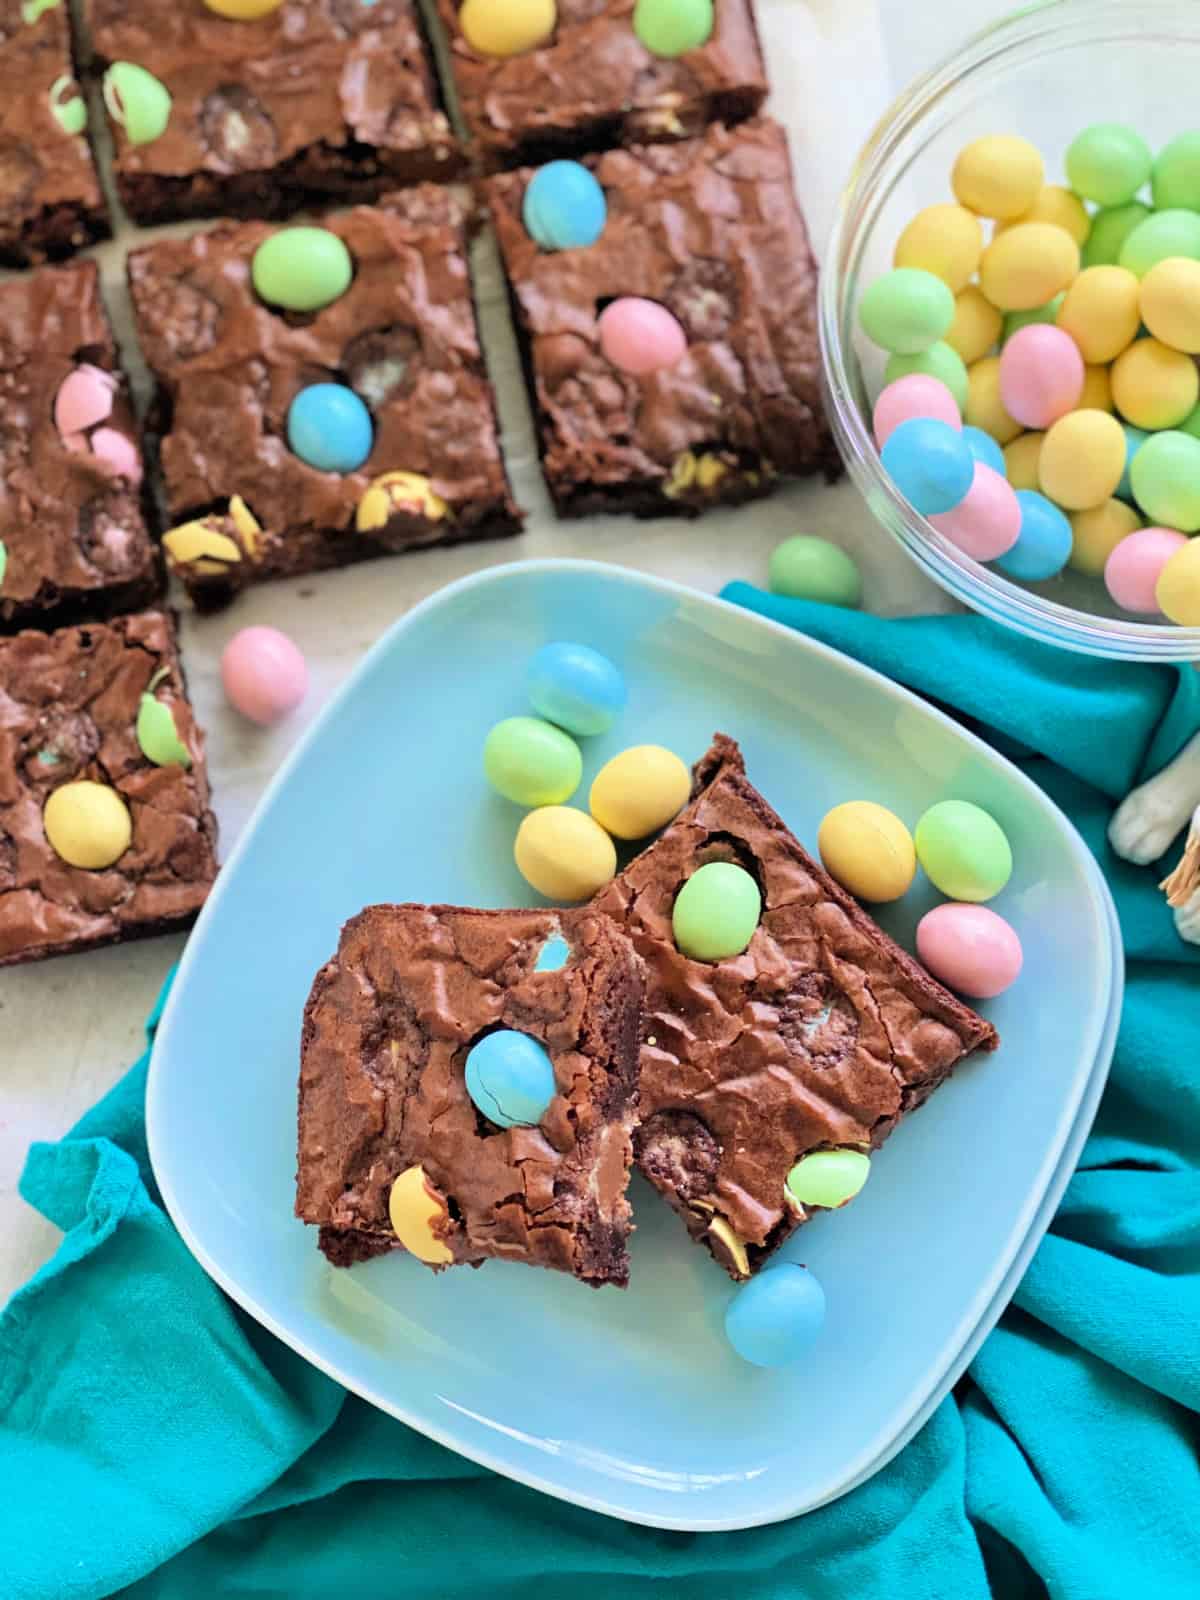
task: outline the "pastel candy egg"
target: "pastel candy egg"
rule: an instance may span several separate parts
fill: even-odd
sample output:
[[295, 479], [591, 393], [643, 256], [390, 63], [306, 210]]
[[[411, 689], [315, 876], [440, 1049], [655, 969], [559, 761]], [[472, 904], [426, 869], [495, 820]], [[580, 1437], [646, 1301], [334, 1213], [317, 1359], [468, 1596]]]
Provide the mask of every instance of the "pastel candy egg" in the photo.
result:
[[1126, 442], [1122, 428], [1116, 418], [1102, 411], [1077, 410], [1055, 421], [1045, 434], [1038, 461], [1039, 484], [1043, 493], [1057, 505], [1068, 510], [1084, 510], [1100, 505], [1114, 494], [1125, 468]]
[[1114, 403], [1123, 417], [1137, 427], [1148, 430], [1170, 429], [1188, 417], [1200, 397], [1200, 379], [1195, 362], [1188, 356], [1152, 338], [1143, 338], [1130, 345], [1114, 362], [1110, 373]]
[[48, 93], [49, 110], [64, 134], [71, 136], [82, 134], [87, 129], [88, 115], [86, 103], [78, 92], [75, 80], [68, 74], [62, 74], [54, 81]]
[[308, 465], [320, 471], [347, 473], [355, 471], [367, 461], [373, 447], [374, 433], [371, 415], [362, 399], [348, 386], [332, 383], [319, 383], [303, 388], [292, 401], [287, 416], [288, 443], [293, 453]]
[[1056, 325], [1059, 311], [1065, 298], [1066, 291], [1062, 291], [1043, 305], [1024, 310], [1006, 312], [1002, 319], [1002, 328], [1003, 338], [1005, 343], [1024, 327], [1039, 324]]
[[850, 801], [833, 808], [824, 816], [818, 831], [818, 849], [825, 868], [840, 885], [859, 898], [876, 904], [899, 899], [909, 888], [915, 875], [916, 859], [913, 839], [903, 822], [888, 809], [869, 801]]
[[768, 582], [772, 593], [844, 607], [855, 607], [860, 603], [862, 592], [861, 573], [852, 558], [832, 542], [809, 536], [795, 536], [778, 545], [769, 557]]
[[975, 139], [960, 152], [954, 164], [951, 181], [954, 194], [962, 205], [984, 216], [997, 219], [1014, 219], [1033, 208], [1043, 185], [1044, 170], [1041, 154], [1029, 141], [1014, 135], [992, 135]]
[[349, 287], [353, 277], [353, 262], [348, 248], [339, 236], [326, 229], [313, 226], [297, 226], [277, 231], [258, 246], [252, 259], [251, 273], [254, 290], [266, 304], [300, 312], [314, 312], [337, 300]]
[[1006, 411], [1026, 428], [1043, 429], [1076, 406], [1084, 384], [1084, 361], [1073, 339], [1057, 328], [1041, 325], [1025, 327], [1007, 341], [1000, 357], [1000, 395]]
[[519, 805], [533, 807], [562, 804], [574, 794], [582, 778], [582, 757], [579, 748], [568, 734], [547, 721], [527, 716], [515, 716], [497, 723], [490, 731], [484, 743], [483, 760], [485, 776], [493, 788], [507, 799]]
[[132, 839], [132, 821], [128, 807], [122, 796], [109, 785], [89, 780], [80, 780], [62, 785], [50, 794], [43, 807], [43, 828], [47, 841], [58, 856], [71, 866], [91, 870], [102, 870], [114, 864], [130, 846]]
[[980, 265], [980, 284], [985, 297], [1001, 311], [1026, 310], [1041, 307], [1069, 285], [1079, 271], [1079, 248], [1069, 233], [1051, 223], [1032, 222], [1017, 224], [1001, 233], [985, 249]]
[[672, 820], [687, 801], [691, 787], [690, 771], [683, 761], [671, 751], [657, 745], [640, 745], [626, 750], [613, 757], [600, 769], [590, 788], [589, 808], [595, 821], [611, 835], [624, 840], [640, 840], [659, 830]]
[[1141, 518], [1134, 508], [1118, 498], [1112, 498], [1098, 506], [1073, 513], [1070, 518], [1073, 540], [1069, 564], [1071, 569], [1093, 577], [1101, 576], [1108, 558], [1119, 543], [1141, 526]]
[[160, 675], [156, 675], [140, 698], [135, 730], [139, 747], [148, 760], [159, 766], [178, 764], [186, 769], [191, 767], [191, 755], [179, 736], [171, 706], [157, 699], [153, 691]]
[[633, 30], [641, 42], [653, 55], [664, 58], [673, 58], [704, 45], [712, 34], [714, 22], [713, 0], [637, 0], [633, 15]]
[[1190, 130], [1179, 135], [1165, 146], [1154, 159], [1151, 176], [1152, 194], [1155, 208], [1159, 210], [1174, 209], [1200, 210], [1200, 131]]
[[7, 569], [8, 560], [7, 549], [3, 541], [0, 541], [0, 586], [2, 586]]
[[208, 9], [226, 18], [237, 20], [256, 20], [268, 15], [279, 8], [284, 0], [205, 0]]
[[1170, 620], [1187, 627], [1200, 627], [1200, 540], [1190, 539], [1170, 557], [1164, 567], [1157, 583], [1157, 600], [1159, 608]]
[[866, 1182], [870, 1168], [870, 1157], [862, 1151], [846, 1148], [813, 1151], [802, 1157], [790, 1170], [785, 1181], [785, 1187], [792, 1200], [804, 1207], [817, 1207], [832, 1209], [845, 1205], [860, 1192]]
[[285, 634], [269, 626], [257, 625], [242, 629], [229, 640], [221, 655], [221, 677], [226, 696], [235, 709], [255, 723], [265, 726], [280, 720], [298, 706], [308, 690], [308, 675], [304, 657], [298, 648]]
[[601, 351], [614, 367], [634, 375], [641, 376], [676, 365], [686, 352], [687, 340], [682, 326], [670, 311], [656, 301], [639, 297], [621, 297], [610, 302], [599, 315], [597, 326]]
[[968, 392], [964, 413], [966, 424], [979, 428], [1004, 446], [1022, 432], [1021, 424], [1009, 414], [1003, 403], [1000, 387], [1000, 357], [990, 356], [974, 364], [968, 371]]
[[894, 267], [909, 267], [931, 273], [945, 282], [956, 295], [965, 288], [976, 271], [983, 248], [983, 230], [976, 214], [962, 206], [950, 204], [936, 204], [924, 208], [909, 222], [900, 235], [895, 248], [893, 260]]
[[1200, 438], [1200, 404], [1184, 420], [1177, 425], [1177, 429], [1195, 438]]
[[88, 363], [81, 363], [70, 372], [60, 385], [55, 396], [53, 417], [56, 428], [63, 434], [80, 433], [107, 420], [111, 413], [117, 381], [112, 373]]
[[1149, 147], [1133, 128], [1117, 123], [1097, 123], [1082, 131], [1069, 145], [1065, 159], [1067, 176], [1073, 190], [1085, 199], [1105, 207], [1125, 205], [1150, 178], [1153, 157]]
[[1137, 224], [1126, 237], [1119, 254], [1119, 264], [1140, 278], [1145, 276], [1153, 266], [1165, 259], [1179, 257], [1200, 258], [1200, 215], [1187, 210], [1175, 209], [1153, 213]]
[[920, 818], [914, 834], [917, 859], [935, 887], [951, 899], [976, 903], [993, 898], [1007, 884], [1012, 872], [1012, 851], [1003, 829], [990, 814], [970, 802], [948, 799], [929, 808]]
[[992, 236], [1017, 223], [1038, 221], [1051, 223], [1066, 230], [1079, 246], [1083, 246], [1090, 233], [1091, 221], [1089, 214], [1079, 197], [1069, 189], [1054, 185], [1045, 185], [1040, 191], [1032, 207], [1013, 221], [997, 221]]
[[1082, 270], [1066, 292], [1057, 316], [1057, 326], [1071, 336], [1086, 363], [1097, 364], [1111, 362], [1136, 338], [1141, 318], [1139, 311], [1140, 281], [1130, 272], [1118, 266], [1097, 266]]
[[465, 1083], [472, 1102], [483, 1115], [499, 1127], [535, 1126], [542, 1120], [557, 1091], [553, 1062], [544, 1046], [536, 1039], [512, 1029], [500, 1029], [483, 1037], [468, 1053], [465, 1065]]
[[1085, 366], [1083, 387], [1078, 404], [1078, 409], [1101, 410], [1112, 413], [1114, 408], [1108, 367], [1101, 365]]
[[1146, 527], [1131, 533], [1112, 550], [1104, 567], [1104, 579], [1107, 590], [1116, 603], [1132, 613], [1155, 614], [1160, 608], [1157, 596], [1157, 585], [1164, 569], [1177, 550], [1188, 543], [1186, 536], [1173, 530], [1159, 527]]
[[1151, 214], [1149, 207], [1139, 202], [1131, 202], [1123, 206], [1103, 209], [1094, 214], [1088, 238], [1082, 249], [1082, 263], [1085, 268], [1098, 265], [1117, 264], [1126, 240], [1135, 228]]
[[555, 160], [537, 169], [527, 185], [522, 201], [522, 217], [526, 230], [538, 245], [546, 251], [588, 247], [601, 236], [607, 220], [607, 203], [603, 189], [592, 173], [578, 161]]
[[957, 547], [976, 560], [987, 561], [1004, 554], [1016, 543], [1021, 527], [1021, 508], [1014, 491], [1003, 474], [981, 462], [976, 462], [972, 486], [965, 499], [948, 513], [930, 517], [931, 524]]
[[916, 354], [941, 340], [953, 321], [955, 312], [954, 296], [947, 284], [931, 273], [914, 268], [900, 267], [878, 278], [863, 293], [859, 307], [859, 322], [866, 335], [878, 346], [897, 354]]
[[531, 811], [520, 824], [514, 847], [514, 856], [519, 872], [534, 889], [551, 900], [573, 902], [590, 899], [616, 872], [616, 850], [611, 838], [598, 823], [582, 811], [564, 806], [548, 806]]
[[1002, 314], [990, 304], [977, 285], [970, 284], [956, 295], [954, 318], [944, 340], [968, 366], [986, 355], [1000, 339], [1003, 326]]
[[1004, 451], [996, 440], [979, 428], [967, 425], [962, 428], [963, 437], [976, 462], [990, 467], [1003, 476], [1006, 470]]
[[465, 0], [458, 13], [458, 26], [466, 43], [480, 55], [505, 58], [526, 53], [549, 41], [557, 22], [556, 0]]
[[1013, 985], [1023, 966], [1023, 951], [1018, 935], [1007, 921], [984, 906], [972, 904], [944, 904], [933, 909], [922, 918], [915, 933], [918, 957], [934, 977], [961, 994], [978, 999], [994, 998]]
[[873, 430], [877, 446], [882, 447], [895, 429], [903, 422], [915, 418], [934, 418], [960, 430], [962, 425], [958, 407], [949, 389], [940, 380], [922, 373], [913, 373], [886, 385], [876, 401], [873, 414]]
[[585, 645], [566, 642], [553, 642], [542, 647], [534, 654], [527, 672], [527, 686], [531, 704], [542, 717], [578, 736], [593, 736], [608, 730], [626, 705], [627, 692], [623, 676], [614, 664], [599, 652]]
[[1126, 441], [1126, 466], [1116, 492], [1119, 498], [1132, 502], [1134, 497], [1130, 474], [1133, 460], [1138, 450], [1148, 437], [1146, 432], [1123, 422], [1122, 426]]
[[1173, 349], [1193, 354], [1200, 353], [1200, 261], [1187, 258], [1166, 258], [1152, 267], [1141, 280], [1139, 305], [1141, 319], [1154, 338]]
[[963, 500], [972, 485], [975, 463], [959, 432], [940, 420], [916, 418], [903, 423], [891, 434], [881, 453], [883, 465], [899, 491], [919, 513], [929, 515], [949, 511]]
[[1200, 529], [1200, 441], [1183, 432], [1169, 430], [1151, 436], [1136, 450], [1129, 468], [1129, 477], [1136, 503], [1151, 521], [1190, 534]]
[[110, 115], [123, 129], [131, 145], [143, 145], [154, 141], [166, 131], [172, 107], [172, 97], [164, 85], [152, 74], [138, 64], [120, 60], [109, 67], [103, 77], [103, 96]]
[[968, 393], [967, 369], [958, 353], [946, 341], [942, 340], [915, 354], [892, 353], [886, 362], [884, 377], [888, 386], [909, 376], [920, 375], [931, 377], [948, 388], [960, 414], [965, 409]]
[[725, 1317], [725, 1332], [731, 1347], [745, 1362], [764, 1368], [784, 1367], [797, 1362], [809, 1352], [821, 1331], [825, 1316], [825, 1295], [818, 1281], [806, 1268], [794, 1263], [779, 1263], [762, 1270], [740, 1288], [728, 1306]]
[[1037, 490], [1039, 481], [1038, 468], [1044, 433], [1035, 431], [1020, 434], [1004, 446], [1005, 476], [1014, 490]]
[[143, 469], [140, 454], [135, 444], [128, 436], [113, 428], [101, 427], [92, 433], [88, 442], [88, 451], [116, 476], [121, 477], [136, 486], [142, 481]]
[[1044, 581], [1060, 573], [1070, 557], [1072, 541], [1071, 525], [1064, 512], [1037, 490], [1015, 490], [1021, 509], [1021, 526], [1017, 541], [1007, 553], [995, 559], [997, 567], [1008, 576], [1027, 582]]
[[761, 912], [761, 893], [753, 877], [741, 867], [733, 863], [714, 861], [700, 866], [686, 881], [676, 897], [672, 915], [673, 934], [679, 950], [693, 960], [715, 962], [738, 956], [747, 948], [757, 928]]
[[393, 1181], [389, 1194], [388, 1212], [392, 1228], [401, 1245], [420, 1260], [431, 1266], [447, 1265], [453, 1261], [453, 1254], [441, 1233], [449, 1217], [449, 1210], [445, 1200], [428, 1180], [420, 1164], [408, 1168]]

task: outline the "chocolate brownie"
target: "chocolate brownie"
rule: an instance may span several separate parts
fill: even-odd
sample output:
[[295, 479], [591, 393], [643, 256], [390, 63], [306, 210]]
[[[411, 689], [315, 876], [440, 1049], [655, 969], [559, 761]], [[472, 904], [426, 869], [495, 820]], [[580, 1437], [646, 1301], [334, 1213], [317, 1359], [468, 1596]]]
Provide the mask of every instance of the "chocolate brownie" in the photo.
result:
[[[321, 310], [307, 314], [274, 310], [258, 298], [250, 277], [256, 248], [278, 231], [264, 222], [228, 226], [132, 251], [127, 264], [143, 351], [161, 386], [150, 428], [160, 431], [162, 472], [172, 523], [201, 523], [182, 536], [165, 535], [168, 558], [199, 603], [220, 603], [248, 581], [305, 573], [396, 550], [512, 534], [521, 526], [500, 455], [492, 392], [484, 368], [472, 304], [462, 211], [451, 191], [425, 185], [326, 219], [322, 225], [347, 245], [355, 268], [349, 288]], [[334, 382], [352, 388], [373, 413], [373, 446], [360, 470], [337, 473], [310, 466], [288, 448], [287, 415], [293, 399], [309, 385]]]
[[[369, 907], [345, 924], [336, 954], [317, 976], [304, 1015], [301, 1054], [297, 1215], [321, 1228], [320, 1246], [337, 1266], [399, 1246], [388, 1220], [392, 1181], [419, 1165], [442, 1217], [436, 1230], [456, 1264], [501, 1257], [564, 1270], [592, 1284], [627, 1282], [630, 1214], [625, 1194], [632, 1154], [642, 973], [629, 945], [608, 920], [585, 912], [483, 911], [440, 906], [384, 905]], [[538, 1039], [552, 1058], [558, 1090], [539, 1126], [496, 1127], [477, 1110], [466, 1089], [464, 1059], [478, 1039], [504, 1026]], [[537, 970], [547, 943], [565, 939], [570, 955], [558, 970]]]
[[[203, 738], [188, 703], [171, 620], [164, 612], [153, 611], [47, 633], [30, 630], [0, 641], [0, 966], [184, 927], [200, 909], [216, 873], [216, 823], [209, 809]], [[114, 788], [132, 819], [132, 841], [111, 867], [95, 870], [69, 865], [50, 844], [42, 820], [50, 795], [81, 780]], [[139, 713], [148, 694], [164, 709], [154, 715], [161, 725], [168, 714], [186, 757], [158, 765], [144, 753], [138, 736]], [[170, 752], [152, 745], [160, 759]]]
[[[152, 600], [162, 587], [160, 562], [143, 514], [137, 426], [100, 295], [96, 264], [85, 262], [46, 268], [0, 285], [0, 631], [30, 624], [44, 625], [136, 607]], [[63, 434], [56, 421], [56, 402], [65, 380], [79, 381], [80, 368], [88, 368], [101, 399], [85, 429]]]
[[[814, 862], [746, 777], [741, 753], [733, 741], [721, 735], [695, 769], [693, 799], [677, 820], [592, 902], [629, 934], [647, 969], [640, 1084], [639, 1166], [700, 1240], [735, 1279], [754, 1273], [809, 1213], [789, 1198], [784, 1181], [799, 1157], [818, 1149], [879, 1147], [901, 1118], [922, 1103], [968, 1052], [997, 1045], [994, 1027], [945, 990], [879, 928], [859, 905]], [[671, 912], [680, 887], [699, 866], [716, 859], [740, 864], [756, 878], [764, 900], [760, 925], [742, 956], [713, 964], [688, 959], [675, 947]]]
[[[102, 66], [123, 62], [149, 71], [170, 95], [169, 114], [159, 135], [134, 144], [118, 119], [113, 122], [116, 185], [127, 210], [142, 223], [199, 215], [283, 216], [310, 202], [367, 199], [397, 185], [449, 175], [461, 168], [461, 157], [441, 105], [411, 0], [289, 0], [255, 21], [223, 17], [203, 0], [182, 0], [165, 7], [156, 0], [85, 0], [92, 44]], [[105, 83], [111, 110], [121, 110], [120, 70]]]
[[[600, 511], [694, 515], [713, 504], [741, 502], [768, 492], [780, 474], [837, 473], [838, 456], [823, 414], [816, 309], [817, 269], [793, 191], [784, 132], [773, 122], [757, 120], [732, 131], [715, 127], [698, 140], [608, 153], [587, 161], [605, 191], [608, 215], [600, 239], [585, 249], [542, 251], [523, 225], [522, 202], [531, 172], [504, 174], [488, 181], [488, 193], [508, 276], [538, 422], [544, 474], [560, 514], [571, 516]], [[676, 365], [637, 377], [614, 366], [601, 351], [597, 316], [610, 301], [628, 296], [657, 300], [679, 319], [688, 348]]]
[[670, 140], [697, 133], [713, 120], [731, 124], [753, 115], [762, 106], [768, 88], [750, 0], [715, 0], [713, 30], [706, 43], [670, 59], [654, 55], [639, 39], [632, 24], [636, 0], [557, 0], [557, 24], [547, 44], [522, 54], [499, 58], [474, 51], [462, 34], [457, 0], [438, 0], [438, 9], [450, 41], [450, 58], [460, 109], [484, 162], [493, 168], [623, 144]]
[[0, 0], [0, 265], [21, 266], [66, 255], [110, 233], [107, 213], [86, 136], [86, 109], [74, 76], [67, 0]]

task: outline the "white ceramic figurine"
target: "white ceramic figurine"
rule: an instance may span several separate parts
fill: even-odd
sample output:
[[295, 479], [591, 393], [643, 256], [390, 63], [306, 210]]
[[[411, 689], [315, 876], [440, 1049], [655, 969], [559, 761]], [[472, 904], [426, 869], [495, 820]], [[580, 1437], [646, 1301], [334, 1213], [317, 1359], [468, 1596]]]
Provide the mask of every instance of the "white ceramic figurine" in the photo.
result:
[[1117, 810], [1109, 827], [1109, 840], [1116, 854], [1135, 864], [1147, 864], [1159, 858], [1190, 820], [1190, 828], [1183, 858], [1162, 886], [1174, 911], [1176, 926], [1183, 940], [1200, 945], [1200, 737], [1199, 733], [1164, 770], [1132, 792]]

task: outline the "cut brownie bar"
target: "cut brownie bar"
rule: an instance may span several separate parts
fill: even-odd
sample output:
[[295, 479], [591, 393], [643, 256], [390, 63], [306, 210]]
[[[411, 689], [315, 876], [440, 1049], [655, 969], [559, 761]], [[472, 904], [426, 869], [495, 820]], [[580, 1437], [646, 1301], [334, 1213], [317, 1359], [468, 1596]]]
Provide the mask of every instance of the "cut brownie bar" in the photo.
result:
[[[161, 587], [161, 567], [143, 515], [137, 428], [102, 301], [94, 262], [44, 269], [0, 284], [0, 595], [0, 630], [33, 623], [43, 625], [144, 605]], [[92, 390], [91, 409], [72, 406], [70, 415], [58, 407], [60, 392], [67, 381]], [[59, 431], [65, 417], [72, 431]]]
[[[209, 810], [203, 739], [187, 701], [170, 616], [154, 611], [47, 633], [28, 631], [0, 641], [0, 966], [183, 927], [198, 911], [216, 874], [216, 824]], [[51, 795], [82, 779], [115, 790], [132, 820], [132, 842], [111, 866], [96, 870], [69, 865], [49, 843], [42, 814]], [[149, 694], [163, 709], [142, 719], [142, 734], [162, 765], [148, 758], [138, 737], [139, 715]], [[158, 743], [147, 731], [148, 720], [158, 721]], [[170, 716], [177, 746], [164, 719]]]
[[[128, 264], [139, 334], [161, 389], [152, 424], [162, 433], [161, 460], [172, 521], [201, 524], [164, 539], [169, 558], [198, 602], [219, 604], [247, 581], [305, 573], [400, 549], [516, 533], [520, 524], [500, 455], [492, 392], [484, 370], [471, 296], [463, 216], [450, 191], [425, 186], [389, 197], [378, 209], [356, 208], [323, 223], [350, 249], [354, 279], [340, 296], [314, 314], [274, 310], [257, 297], [250, 275], [255, 251], [278, 230], [260, 222], [226, 227], [133, 251]], [[300, 390], [331, 381], [353, 388], [373, 413], [373, 446], [361, 469], [340, 473], [311, 467], [288, 447], [287, 415]]]
[[[305, 1011], [301, 1055], [297, 1214], [321, 1228], [321, 1249], [338, 1266], [399, 1246], [389, 1223], [389, 1192], [398, 1175], [418, 1165], [441, 1213], [440, 1236], [455, 1264], [500, 1257], [561, 1269], [594, 1284], [627, 1282], [630, 1215], [625, 1193], [632, 1152], [642, 974], [631, 947], [607, 919], [584, 912], [482, 911], [439, 906], [383, 905], [367, 908], [345, 925], [336, 955], [318, 975]], [[538, 1039], [552, 1058], [558, 1091], [539, 1126], [500, 1129], [482, 1117], [466, 1091], [464, 1058], [480, 1037], [504, 1026]], [[570, 955], [558, 970], [538, 970], [547, 942], [565, 940]]]
[[[592, 902], [629, 934], [647, 969], [637, 1150], [640, 1168], [732, 1277], [755, 1272], [809, 1213], [788, 1197], [784, 1182], [797, 1159], [817, 1149], [878, 1147], [904, 1115], [921, 1104], [966, 1053], [998, 1044], [994, 1028], [944, 989], [889, 938], [807, 853], [747, 779], [736, 743], [720, 735], [695, 770], [694, 797], [679, 819]], [[674, 945], [671, 910], [680, 887], [699, 866], [714, 859], [736, 862], [756, 877], [764, 900], [760, 925], [743, 956], [713, 964], [688, 959]]]
[[[584, 249], [543, 252], [526, 230], [521, 215], [529, 171], [498, 176], [487, 184], [533, 390], [545, 477], [561, 515], [605, 511], [692, 515], [715, 503], [735, 503], [767, 492], [777, 475], [838, 471], [838, 457], [823, 414], [815, 298], [817, 269], [792, 188], [785, 136], [777, 124], [759, 119], [733, 131], [715, 127], [699, 140], [611, 153], [587, 161], [605, 191], [608, 218], [598, 242]], [[658, 300], [681, 322], [689, 347], [677, 364], [641, 377], [618, 369], [601, 352], [597, 316], [611, 300], [627, 296]]]
[[640, 40], [632, 27], [636, 0], [558, 0], [556, 30], [544, 46], [504, 58], [481, 54], [470, 47], [459, 24], [459, 0], [438, 0], [438, 9], [451, 42], [451, 63], [462, 114], [485, 162], [492, 167], [598, 150], [612, 145], [674, 139], [698, 133], [711, 121], [733, 124], [759, 111], [768, 89], [750, 0], [715, 0], [713, 32], [705, 43], [672, 59], [654, 55]]
[[[171, 96], [163, 131], [135, 144], [118, 119], [114, 123], [116, 182], [122, 201], [142, 223], [199, 215], [283, 216], [312, 201], [368, 199], [396, 185], [452, 174], [463, 164], [438, 98], [412, 0], [290, 0], [254, 21], [223, 16], [200, 0], [163, 6], [156, 0], [86, 0], [92, 43], [102, 65], [128, 64], [151, 73]], [[110, 108], [120, 118], [122, 66], [105, 81]]]
[[49, 258], [60, 258], [109, 233], [107, 214], [86, 137], [86, 109], [74, 76], [67, 0], [0, 0], [0, 265], [23, 266]]

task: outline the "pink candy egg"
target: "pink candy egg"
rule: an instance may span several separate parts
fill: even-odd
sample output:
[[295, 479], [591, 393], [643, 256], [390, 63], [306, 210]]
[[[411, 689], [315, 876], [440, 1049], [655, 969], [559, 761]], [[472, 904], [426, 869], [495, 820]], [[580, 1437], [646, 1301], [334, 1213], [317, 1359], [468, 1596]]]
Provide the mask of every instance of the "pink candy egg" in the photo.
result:
[[876, 402], [873, 415], [873, 428], [877, 446], [881, 449], [891, 434], [901, 423], [914, 418], [935, 418], [960, 431], [962, 423], [958, 407], [948, 387], [939, 380], [927, 375], [914, 373], [896, 380], [882, 390]]
[[1160, 610], [1156, 597], [1156, 586], [1164, 567], [1177, 550], [1188, 542], [1182, 533], [1162, 527], [1147, 527], [1129, 534], [1114, 547], [1105, 564], [1104, 580], [1110, 595], [1120, 606], [1134, 613], [1155, 614]]
[[105, 427], [96, 429], [92, 434], [87, 448], [116, 475], [125, 478], [134, 486], [140, 484], [143, 472], [140, 456], [136, 446], [127, 436], [114, 429]]
[[686, 352], [687, 340], [682, 326], [672, 313], [656, 301], [638, 297], [622, 297], [611, 302], [600, 314], [597, 325], [602, 353], [616, 367], [631, 374], [641, 376], [676, 364]]
[[1012, 985], [1023, 966], [1023, 950], [1015, 930], [1001, 917], [982, 905], [950, 903], [936, 907], [920, 920], [916, 933], [917, 954], [930, 972], [947, 986], [968, 997], [982, 999], [995, 997]]
[[113, 374], [87, 363], [83, 363], [76, 367], [62, 382], [55, 397], [53, 415], [56, 428], [63, 434], [77, 434], [107, 419], [111, 414], [117, 382]]
[[1071, 335], [1052, 325], [1034, 324], [1021, 329], [1006, 341], [1000, 357], [999, 378], [1001, 400], [1007, 412], [1027, 429], [1043, 430], [1078, 405], [1083, 392], [1085, 373], [1083, 358]]
[[221, 658], [221, 676], [226, 695], [233, 707], [251, 720], [265, 726], [281, 719], [297, 707], [308, 690], [308, 674], [304, 657], [296, 645], [282, 632], [267, 626], [250, 626], [239, 631], [226, 645]]
[[929, 519], [932, 525], [954, 544], [977, 561], [988, 561], [1004, 554], [1017, 543], [1021, 525], [1021, 508], [1015, 492], [1007, 480], [992, 468], [981, 462], [976, 464], [971, 487], [963, 501], [948, 512], [933, 515]]

